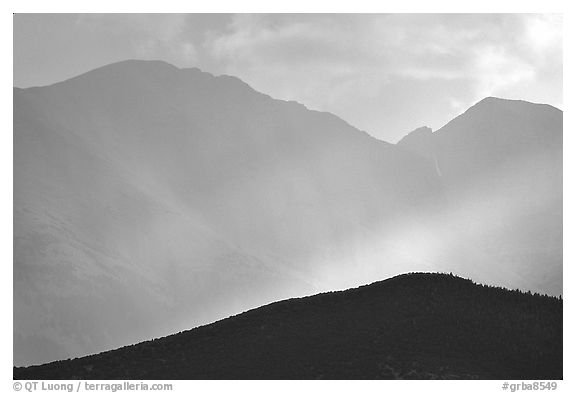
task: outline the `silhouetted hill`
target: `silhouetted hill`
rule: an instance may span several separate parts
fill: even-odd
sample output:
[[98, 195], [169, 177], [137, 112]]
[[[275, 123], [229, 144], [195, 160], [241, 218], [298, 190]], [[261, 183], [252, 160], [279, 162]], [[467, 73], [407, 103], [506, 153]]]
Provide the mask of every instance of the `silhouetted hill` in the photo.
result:
[[14, 379], [315, 379], [391, 379], [395, 378], [418, 379], [436, 378], [457, 379], [562, 379], [562, 301], [556, 298], [479, 285], [471, 281], [450, 275], [417, 273], [403, 275], [354, 289], [277, 302], [204, 326], [170, 336], [87, 357], [32, 367], [14, 369]]

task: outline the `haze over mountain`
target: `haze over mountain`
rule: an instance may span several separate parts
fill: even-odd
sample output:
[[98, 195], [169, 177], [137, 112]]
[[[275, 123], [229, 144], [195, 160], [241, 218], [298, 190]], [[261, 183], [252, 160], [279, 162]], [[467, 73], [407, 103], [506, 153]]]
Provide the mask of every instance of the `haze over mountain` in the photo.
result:
[[373, 138], [331, 114], [312, 111], [295, 102], [279, 101], [257, 92], [235, 77], [210, 75], [197, 69], [180, 69], [159, 61], [128, 61], [112, 64], [51, 86], [14, 90], [14, 363], [20, 366], [92, 353], [189, 328], [279, 299], [358, 285], [408, 271], [451, 271], [487, 283], [557, 294], [561, 291], [561, 112], [551, 107], [493, 99], [485, 100], [431, 136], [434, 148], [423, 146], [417, 134], [396, 146]]
[[463, 243], [470, 243], [459, 263], [467, 262], [469, 266], [481, 266], [490, 261], [491, 274], [495, 274], [494, 265], [503, 276], [499, 283], [508, 286], [512, 283], [523, 288], [559, 295], [562, 289], [562, 111], [550, 106], [488, 97], [434, 133], [429, 127], [415, 130], [400, 141], [397, 145], [429, 159], [430, 167], [435, 167], [443, 185], [448, 202], [452, 208], [450, 218], [441, 220], [448, 224], [451, 239], [461, 238]]
[[14, 369], [14, 379], [343, 379], [562, 379], [562, 301], [555, 298], [478, 285], [469, 280], [447, 275], [419, 273], [403, 275], [355, 289], [278, 302], [201, 327], [170, 336], [91, 356], [34, 367]]

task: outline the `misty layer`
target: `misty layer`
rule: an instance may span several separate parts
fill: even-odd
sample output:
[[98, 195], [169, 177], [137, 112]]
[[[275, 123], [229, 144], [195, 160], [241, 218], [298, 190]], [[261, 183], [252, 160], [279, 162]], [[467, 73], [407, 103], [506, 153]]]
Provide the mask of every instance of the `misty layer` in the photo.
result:
[[331, 114], [312, 111], [295, 102], [279, 101], [257, 92], [235, 77], [216, 77], [196, 69], [179, 69], [162, 62], [129, 61], [113, 64], [52, 86], [14, 90], [14, 364], [25, 365], [88, 354], [186, 329], [277, 300], [366, 283], [408, 271], [453, 271], [477, 281], [557, 295], [561, 293], [562, 257], [562, 112], [552, 107], [487, 98], [436, 132], [424, 129], [395, 145], [376, 140]]

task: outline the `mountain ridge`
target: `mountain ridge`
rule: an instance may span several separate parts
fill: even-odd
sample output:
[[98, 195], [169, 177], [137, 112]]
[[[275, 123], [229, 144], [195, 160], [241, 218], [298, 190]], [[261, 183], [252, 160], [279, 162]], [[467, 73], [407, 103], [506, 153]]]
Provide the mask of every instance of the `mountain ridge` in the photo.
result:
[[353, 128], [373, 140], [389, 145], [395, 145], [392, 143], [378, 138], [366, 131], [358, 128], [339, 116], [331, 112], [310, 108], [303, 103], [293, 100], [284, 100], [272, 97], [268, 94], [256, 90], [240, 78], [229, 74], [215, 74], [201, 69], [197, 67], [187, 67], [181, 68], [162, 60], [153, 60], [128, 59], [111, 63], [93, 69], [73, 77], [57, 82], [46, 85], [21, 88], [16, 86], [12, 89], [24, 92], [29, 90], [34, 91], [46, 88], [56, 88], [90, 77], [107, 72], [127, 72], [130, 67], [135, 66], [139, 67], [141, 72], [144, 69], [154, 77], [158, 77], [154, 72], [160, 71], [165, 73], [173, 71], [183, 75], [192, 73], [203, 77], [212, 78], [223, 81], [231, 81], [257, 94], [270, 99], [276, 102], [294, 105], [310, 112], [331, 117], [351, 128]]
[[[275, 302], [207, 325], [162, 338], [78, 359], [56, 362], [40, 366], [14, 369], [14, 379], [319, 379], [553, 379], [562, 379], [562, 301], [556, 298], [476, 284], [470, 280], [451, 275], [432, 273], [409, 273], [356, 288]], [[521, 322], [524, 318], [532, 322], [528, 324]]]
[[[392, 216], [434, 198], [434, 179], [428, 178], [425, 166], [410, 153], [401, 152], [388, 143], [377, 143], [334, 115], [307, 110], [303, 105], [272, 99], [231, 78], [219, 78], [193, 70], [181, 70], [165, 64], [134, 61], [104, 67], [56, 85], [14, 91], [15, 245], [14, 263], [15, 361], [17, 365], [97, 351], [126, 342], [156, 336], [181, 326], [201, 324], [274, 299], [318, 291], [309, 284], [323, 285], [341, 277], [327, 274], [310, 261], [318, 252], [333, 253], [332, 244], [378, 225], [381, 216]], [[122, 314], [121, 308], [132, 309], [125, 321], [107, 325], [104, 320]], [[147, 314], [162, 316], [156, 326], [139, 322]], [[370, 269], [344, 266], [352, 277], [368, 273]], [[87, 327], [72, 339], [66, 332], [75, 331], [79, 319]], [[432, 186], [425, 192], [414, 188], [421, 183]], [[106, 299], [111, 293], [119, 300], [109, 303]], [[92, 309], [101, 310], [98, 317], [87, 312]]]

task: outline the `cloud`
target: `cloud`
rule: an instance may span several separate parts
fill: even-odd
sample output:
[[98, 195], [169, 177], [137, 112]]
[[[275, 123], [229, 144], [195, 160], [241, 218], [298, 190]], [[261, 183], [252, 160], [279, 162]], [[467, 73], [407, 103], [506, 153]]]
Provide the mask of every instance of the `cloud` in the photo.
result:
[[76, 25], [82, 29], [90, 29], [108, 35], [112, 35], [129, 42], [134, 52], [135, 56], [140, 58], [165, 59], [180, 65], [187, 65], [194, 64], [197, 60], [197, 51], [194, 44], [186, 37], [188, 18], [188, 14], [84, 14], [77, 16]]
[[562, 15], [558, 14], [527, 14], [524, 19], [524, 26], [526, 31], [525, 38], [529, 46], [532, 47], [535, 52], [547, 52], [561, 50], [562, 48]]
[[182, 33], [186, 25], [187, 14], [79, 14], [76, 20], [76, 25], [84, 27], [88, 27], [118, 34], [127, 34], [136, 36], [151, 37], [161, 41], [168, 41], [172, 40]]
[[[208, 54], [214, 58], [220, 71], [240, 76], [256, 88], [279, 98], [297, 100], [316, 109], [332, 111], [354, 124], [384, 139], [398, 139], [402, 134], [419, 125], [409, 114], [420, 111], [414, 106], [435, 99], [422, 114], [434, 128], [441, 126], [460, 110], [489, 95], [499, 95], [505, 98], [521, 98], [561, 105], [561, 63], [562, 59], [561, 18], [553, 15], [509, 14], [409, 14], [325, 15], [321, 14], [275, 15], [234, 15], [226, 29], [207, 38], [204, 44]], [[396, 120], [396, 113], [406, 114], [408, 120]], [[437, 111], [445, 116], [433, 115]]]

